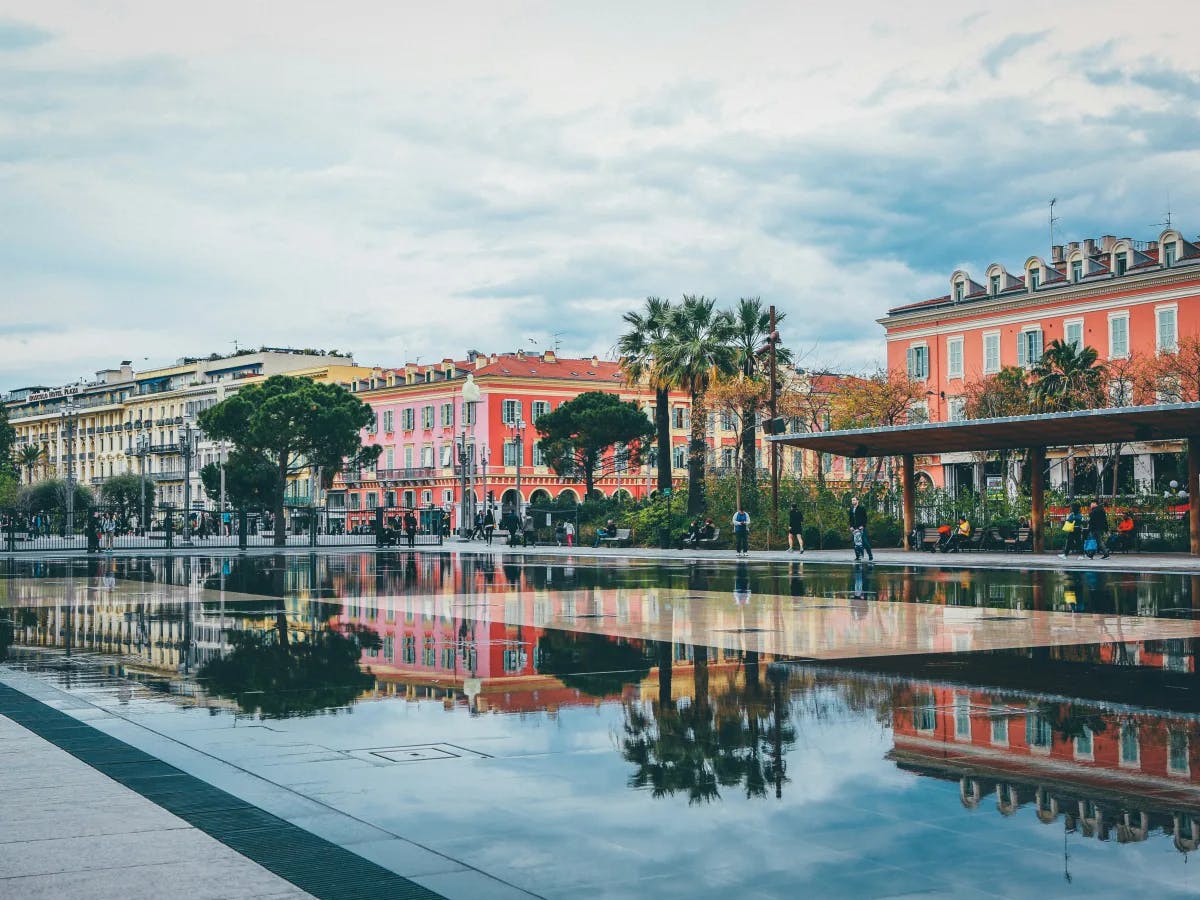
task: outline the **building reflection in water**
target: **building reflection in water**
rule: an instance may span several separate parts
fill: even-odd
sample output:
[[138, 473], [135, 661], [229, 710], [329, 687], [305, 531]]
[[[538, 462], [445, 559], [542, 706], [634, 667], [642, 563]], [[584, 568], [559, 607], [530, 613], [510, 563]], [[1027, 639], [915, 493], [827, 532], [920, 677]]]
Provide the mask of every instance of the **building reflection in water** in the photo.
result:
[[[629, 766], [628, 784], [657, 796], [680, 795], [692, 803], [714, 802], [731, 792], [750, 797], [783, 797], [796, 756], [797, 728], [835, 706], [890, 726], [894, 744], [887, 757], [904, 770], [957, 785], [963, 806], [1010, 816], [1027, 809], [1041, 821], [1100, 841], [1130, 842], [1165, 833], [1183, 853], [1200, 844], [1200, 691], [1195, 690], [1195, 640], [1129, 642], [1116, 632], [1100, 644], [954, 655], [952, 678], [935, 675], [952, 658], [935, 652], [925, 660], [846, 661], [837, 668], [772, 658], [753, 639], [792, 596], [846, 598], [844, 627], [872, 627], [889, 600], [954, 605], [1113, 611], [1145, 615], [1190, 615], [1200, 592], [1195, 578], [1043, 573], [1022, 583], [1010, 573], [783, 566], [760, 572], [748, 567], [623, 565], [600, 568], [443, 554], [310, 555], [89, 560], [84, 564], [11, 563], [0, 585], [0, 649], [12, 662], [59, 671], [66, 687], [83, 666], [180, 701], [272, 718], [344, 709], [359, 701], [432, 701], [473, 716], [505, 713], [554, 715], [566, 706], [619, 705], [621, 725], [613, 746]], [[689, 591], [728, 592], [724, 623], [740, 641], [720, 648], [696, 644], [685, 609], [674, 600]], [[609, 631], [649, 621], [674, 639], [648, 640], [581, 629], [601, 621]]]

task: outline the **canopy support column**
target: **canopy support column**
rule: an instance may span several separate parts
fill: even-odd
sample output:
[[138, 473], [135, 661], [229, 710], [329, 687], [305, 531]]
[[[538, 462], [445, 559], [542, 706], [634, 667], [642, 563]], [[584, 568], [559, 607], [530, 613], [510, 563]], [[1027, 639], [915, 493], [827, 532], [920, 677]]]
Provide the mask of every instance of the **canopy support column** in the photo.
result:
[[1030, 452], [1031, 518], [1032, 546], [1035, 553], [1044, 553], [1044, 529], [1045, 447], [1031, 447]]
[[1192, 555], [1200, 555], [1200, 436], [1191, 436], [1187, 442], [1188, 482], [1187, 487], [1189, 498], [1189, 550]]
[[914, 458], [913, 454], [903, 454], [901, 470], [902, 502], [903, 527], [904, 531], [903, 537], [905, 549], [912, 550], [912, 534], [915, 527], [915, 492]]

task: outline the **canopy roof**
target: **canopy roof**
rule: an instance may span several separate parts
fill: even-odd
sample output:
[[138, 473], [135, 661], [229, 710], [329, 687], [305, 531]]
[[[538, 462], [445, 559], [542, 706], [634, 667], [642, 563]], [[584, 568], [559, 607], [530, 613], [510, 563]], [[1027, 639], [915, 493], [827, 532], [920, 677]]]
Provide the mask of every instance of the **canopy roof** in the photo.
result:
[[811, 433], [792, 433], [768, 438], [783, 444], [847, 457], [888, 456], [905, 454], [924, 455], [942, 453], [1093, 444], [1120, 443], [1177, 439], [1200, 435], [1200, 403], [1194, 402], [960, 421]]

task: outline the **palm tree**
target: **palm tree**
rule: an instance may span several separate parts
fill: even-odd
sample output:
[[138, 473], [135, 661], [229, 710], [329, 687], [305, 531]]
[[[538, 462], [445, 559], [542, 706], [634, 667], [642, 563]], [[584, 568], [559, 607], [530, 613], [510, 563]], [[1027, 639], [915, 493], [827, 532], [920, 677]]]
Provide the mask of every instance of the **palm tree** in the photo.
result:
[[42, 460], [43, 454], [43, 448], [36, 444], [25, 444], [17, 451], [17, 464], [26, 470], [27, 484], [33, 484], [35, 470]]
[[646, 379], [655, 393], [655, 419], [657, 454], [657, 488], [661, 492], [671, 487], [672, 467], [670, 440], [670, 423], [669, 392], [672, 385], [662, 378], [657, 362], [662, 347], [667, 338], [671, 309], [670, 302], [657, 297], [647, 297], [643, 312], [627, 312], [622, 318], [631, 328], [618, 339], [617, 350], [628, 385], [639, 385]]
[[[771, 333], [770, 312], [764, 308], [760, 297], [740, 298], [731, 315], [732, 329], [731, 339], [735, 356], [735, 365], [747, 379], [758, 379], [766, 375], [769, 353], [765, 347]], [[752, 513], [757, 507], [757, 464], [755, 423], [760, 409], [745, 406], [740, 413], [741, 432], [739, 437], [741, 468], [741, 499], [747, 510]], [[787, 365], [791, 360], [791, 354], [786, 348], [776, 347], [776, 364]], [[776, 325], [786, 316], [781, 313], [776, 315]]]
[[664, 382], [687, 389], [691, 399], [691, 430], [688, 465], [688, 515], [700, 515], [704, 510], [704, 490], [707, 409], [704, 397], [714, 378], [732, 373], [735, 368], [735, 356], [731, 340], [733, 326], [728, 313], [715, 311], [715, 300], [701, 296], [685, 295], [681, 305], [671, 309], [668, 338], [661, 348], [657, 364]]
[[1098, 362], [1098, 352], [1091, 347], [1078, 348], [1073, 344], [1054, 339], [1031, 371], [1033, 377], [1031, 396], [1038, 412], [1057, 412], [1081, 409], [1099, 408], [1105, 405], [1106, 366]]

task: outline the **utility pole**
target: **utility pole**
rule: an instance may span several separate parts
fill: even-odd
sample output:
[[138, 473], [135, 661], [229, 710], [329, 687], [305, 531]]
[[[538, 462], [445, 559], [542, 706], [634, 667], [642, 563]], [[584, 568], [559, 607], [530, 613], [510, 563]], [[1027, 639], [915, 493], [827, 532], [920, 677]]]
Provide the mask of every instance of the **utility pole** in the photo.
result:
[[[778, 413], [777, 350], [779, 340], [775, 306], [771, 305], [769, 309], [770, 322], [769, 351], [770, 384], [769, 411], [773, 432]], [[778, 529], [779, 507], [779, 448], [777, 442], [771, 440], [768, 445], [770, 454], [772, 497], [772, 522], [770, 537], [773, 539]], [[767, 549], [771, 549], [769, 540]]]

